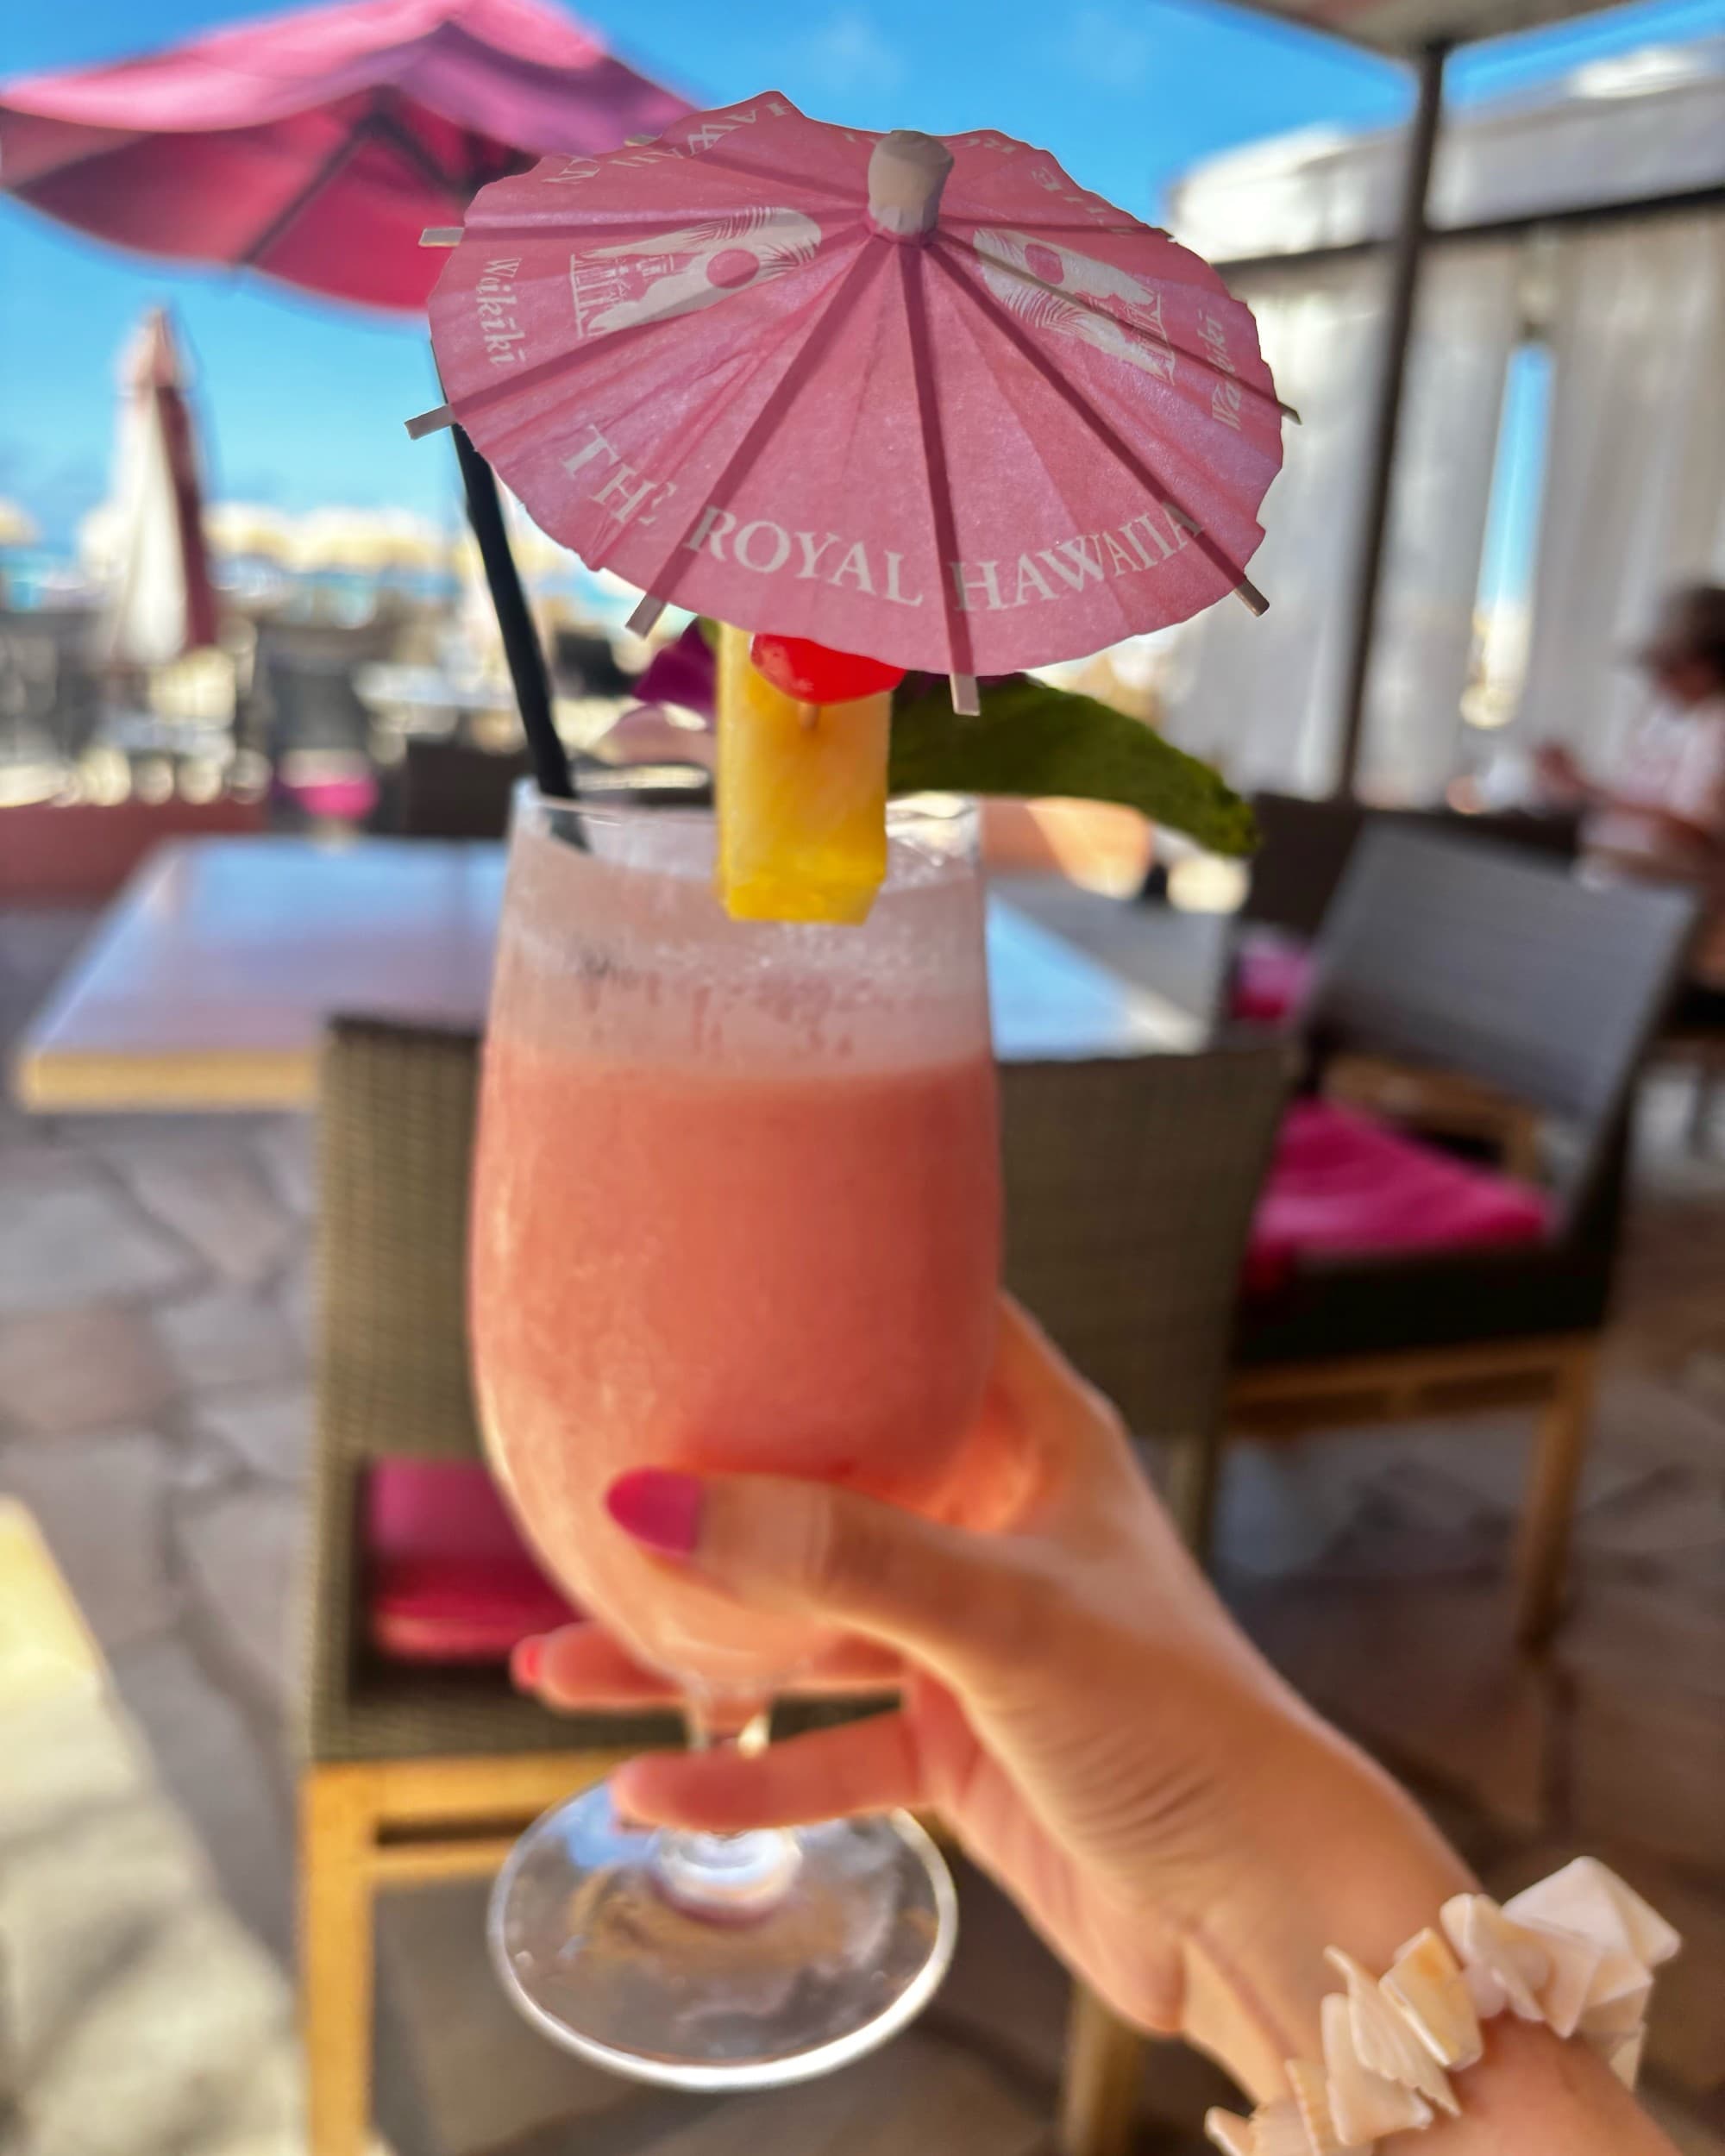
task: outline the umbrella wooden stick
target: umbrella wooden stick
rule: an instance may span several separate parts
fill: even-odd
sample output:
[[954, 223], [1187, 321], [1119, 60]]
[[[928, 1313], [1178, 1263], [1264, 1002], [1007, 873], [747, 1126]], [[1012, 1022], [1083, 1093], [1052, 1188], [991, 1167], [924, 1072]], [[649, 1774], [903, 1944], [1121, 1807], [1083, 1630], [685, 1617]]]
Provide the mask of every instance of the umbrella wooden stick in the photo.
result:
[[[919, 420], [931, 505], [941, 559], [957, 560], [961, 551], [957, 536], [944, 442], [934, 383], [921, 248], [904, 247], [896, 252], [907, 322]], [[981, 710], [968, 622], [954, 603], [954, 595], [944, 581], [941, 586], [946, 630], [955, 666], [950, 678], [952, 707], [957, 713], [976, 716]]]
[[492, 599], [538, 787], [544, 797], [566, 800], [576, 798], [568, 761], [556, 732], [544, 659], [511, 551], [495, 478], [490, 466], [458, 425], [452, 431], [465, 492], [467, 511]]

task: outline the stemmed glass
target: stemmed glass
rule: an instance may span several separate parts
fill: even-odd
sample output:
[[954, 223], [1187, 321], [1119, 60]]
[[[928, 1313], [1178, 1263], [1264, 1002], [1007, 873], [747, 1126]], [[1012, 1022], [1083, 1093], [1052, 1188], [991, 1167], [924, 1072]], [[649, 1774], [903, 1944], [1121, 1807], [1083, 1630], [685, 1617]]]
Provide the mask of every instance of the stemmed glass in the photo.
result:
[[[640, 1551], [604, 1510], [608, 1485], [637, 1467], [778, 1472], [826, 1479], [930, 1512], [954, 1505], [990, 1353], [1000, 1244], [997, 1143], [975, 807], [938, 799], [889, 810], [889, 875], [866, 924], [856, 927], [732, 922], [712, 895], [714, 824], [706, 811], [554, 803], [526, 787], [518, 799], [486, 1056], [474, 1206], [472, 1318], [480, 1413], [493, 1465], [549, 1570], [631, 1651], [684, 1690], [695, 1742], [726, 1728], [763, 1741], [765, 1706], [823, 1644], [803, 1622], [745, 1608]], [[514, 1849], [492, 1896], [490, 1940], [502, 1978], [530, 2020], [562, 2045], [628, 2074], [692, 2089], [768, 2085], [810, 2077], [856, 2057], [905, 2025], [937, 1987], [953, 1949], [954, 1894], [938, 1852], [907, 1815], [723, 1837], [647, 1832], [618, 1819], [602, 1786], [546, 1814]]]

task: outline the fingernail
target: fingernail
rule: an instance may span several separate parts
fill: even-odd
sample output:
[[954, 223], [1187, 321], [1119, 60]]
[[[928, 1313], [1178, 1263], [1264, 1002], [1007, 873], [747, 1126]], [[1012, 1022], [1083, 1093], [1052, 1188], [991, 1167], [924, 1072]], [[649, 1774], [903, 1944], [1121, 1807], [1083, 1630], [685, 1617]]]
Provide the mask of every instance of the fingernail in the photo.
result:
[[627, 1771], [625, 1767], [613, 1774], [606, 1784], [614, 1816], [619, 1824], [627, 1828], [639, 1828], [647, 1823], [631, 1807], [628, 1799]]
[[617, 1479], [606, 1490], [605, 1502], [612, 1520], [637, 1541], [659, 1554], [681, 1557], [691, 1555], [698, 1545], [704, 1492], [699, 1478], [683, 1473], [648, 1469], [630, 1472]]
[[530, 1693], [536, 1691], [544, 1664], [547, 1643], [543, 1637], [533, 1636], [519, 1640], [511, 1651], [510, 1660], [510, 1674], [512, 1683], [518, 1689]]

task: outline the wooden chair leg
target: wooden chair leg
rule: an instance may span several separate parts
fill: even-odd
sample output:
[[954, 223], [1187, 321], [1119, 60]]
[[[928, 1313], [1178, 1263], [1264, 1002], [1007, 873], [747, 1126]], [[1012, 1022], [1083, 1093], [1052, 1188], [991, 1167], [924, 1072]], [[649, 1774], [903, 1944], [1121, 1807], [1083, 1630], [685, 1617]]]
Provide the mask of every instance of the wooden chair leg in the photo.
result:
[[1177, 1438], [1170, 1444], [1168, 1457], [1168, 1501], [1170, 1510], [1183, 1540], [1201, 1567], [1208, 1570], [1219, 1488], [1224, 1436], [1219, 1429]]
[[1541, 1169], [1540, 1118], [1521, 1110], [1510, 1118], [1502, 1134], [1502, 1164], [1505, 1174], [1529, 1182], [1538, 1183]]
[[373, 1828], [362, 1784], [345, 1771], [312, 1770], [304, 1777], [301, 1797], [300, 1977], [309, 2156], [363, 2156], [370, 2139], [374, 1940], [369, 1860]]
[[1144, 2039], [1082, 1984], [1075, 1984], [1069, 2024], [1058, 2141], [1059, 2156], [1125, 2156], [1132, 2142]]
[[1596, 1355], [1591, 1344], [1578, 1347], [1559, 1366], [1552, 1396], [1540, 1412], [1536, 1432], [1530, 1482], [1515, 1564], [1516, 1632], [1523, 1645], [1536, 1646], [1548, 1637], [1559, 1614], [1564, 1594], [1574, 1502], [1584, 1457], [1592, 1408]]
[[1687, 1149], [1694, 1157], [1705, 1158], [1709, 1153], [1709, 1143], [1721, 1073], [1719, 1065], [1704, 1053], [1697, 1064], [1685, 1134]]

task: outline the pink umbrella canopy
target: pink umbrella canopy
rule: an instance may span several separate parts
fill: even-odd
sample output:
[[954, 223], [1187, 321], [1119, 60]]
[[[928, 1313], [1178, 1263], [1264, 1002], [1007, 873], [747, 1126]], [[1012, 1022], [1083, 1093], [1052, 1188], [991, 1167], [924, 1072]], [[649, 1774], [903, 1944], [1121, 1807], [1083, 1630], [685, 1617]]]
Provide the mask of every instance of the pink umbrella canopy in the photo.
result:
[[161, 54], [0, 85], [0, 185], [19, 198], [97, 237], [159, 255], [254, 267], [305, 289], [381, 307], [418, 310], [437, 272], [416, 243], [425, 224], [460, 216], [476, 187], [549, 152], [570, 155], [609, 150], [633, 134], [658, 131], [688, 110], [686, 102], [630, 69], [570, 16], [536, 0], [363, 0], [240, 25]]
[[1243, 572], [1262, 536], [1256, 511], [1280, 463], [1282, 415], [1250, 315], [1202, 260], [1074, 183], [1048, 154], [986, 129], [946, 139], [852, 130], [810, 120], [778, 94], [680, 120], [651, 145], [547, 160], [479, 194], [461, 231], [426, 235], [455, 248], [430, 305], [447, 405], [410, 429], [458, 420], [549, 534], [655, 595], [727, 620], [961, 678], [1054, 662], [1185, 618], [1233, 589], [1261, 606]]

